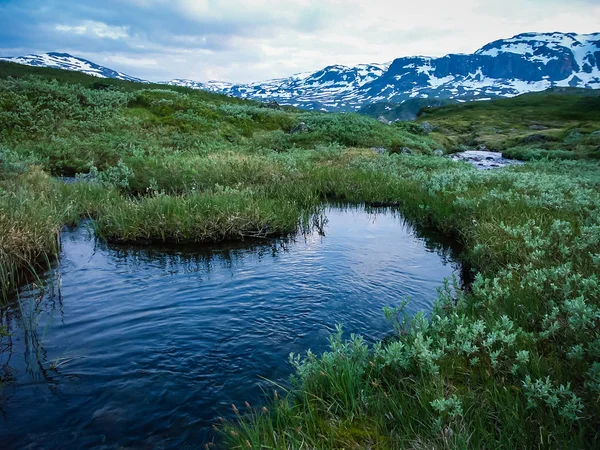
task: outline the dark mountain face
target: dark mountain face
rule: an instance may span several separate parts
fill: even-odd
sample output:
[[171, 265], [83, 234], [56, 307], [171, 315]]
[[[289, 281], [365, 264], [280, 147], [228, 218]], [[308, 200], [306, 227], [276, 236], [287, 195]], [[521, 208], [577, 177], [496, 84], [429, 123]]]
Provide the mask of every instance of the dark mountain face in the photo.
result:
[[[570, 33], [525, 33], [510, 38], [491, 42], [472, 54], [451, 54], [439, 58], [417, 57], [401, 57], [388, 64], [367, 64], [351, 67], [332, 65], [313, 73], [301, 74], [286, 78], [247, 84], [236, 84], [212, 81], [204, 82], [177, 79], [165, 83], [213, 91], [239, 97], [268, 101], [310, 109], [337, 111], [357, 111], [365, 104], [380, 102], [400, 103], [412, 99], [436, 99], [467, 100], [516, 95], [528, 92], [544, 90], [555, 86], [600, 89], [600, 33], [581, 35]], [[64, 53], [47, 54], [5, 59], [24, 64], [54, 67], [80, 71], [100, 77], [110, 77], [137, 81], [141, 80]]]

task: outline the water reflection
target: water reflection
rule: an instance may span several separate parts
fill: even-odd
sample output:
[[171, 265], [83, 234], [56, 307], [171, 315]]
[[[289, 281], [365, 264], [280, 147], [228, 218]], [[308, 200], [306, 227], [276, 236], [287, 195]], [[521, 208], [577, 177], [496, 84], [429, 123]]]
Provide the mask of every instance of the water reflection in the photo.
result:
[[349, 333], [363, 333], [371, 342], [390, 332], [381, 312], [383, 306], [395, 304], [410, 295], [409, 312], [429, 310], [443, 279], [459, 270], [453, 259], [454, 249], [439, 236], [416, 230], [391, 210], [333, 207], [326, 210], [320, 229], [286, 239], [200, 247], [157, 247], [113, 246], [94, 241], [85, 227], [69, 229], [62, 234], [62, 255], [58, 265], [48, 274], [49, 286], [42, 296], [35, 288], [23, 293], [19, 302], [2, 312], [2, 320], [11, 330], [10, 348], [1, 354], [16, 379], [4, 390], [0, 435], [10, 448], [199, 447], [212, 438], [211, 425], [217, 415], [227, 415], [230, 403], [259, 402], [263, 391], [273, 388], [265, 379], [285, 382], [290, 372], [287, 354], [326, 350], [328, 334], [341, 322]]

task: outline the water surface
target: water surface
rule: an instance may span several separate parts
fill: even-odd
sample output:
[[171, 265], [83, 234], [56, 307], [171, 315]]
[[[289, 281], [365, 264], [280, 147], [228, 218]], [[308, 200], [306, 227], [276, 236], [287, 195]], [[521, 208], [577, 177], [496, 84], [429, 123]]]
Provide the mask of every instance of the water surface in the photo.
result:
[[523, 161], [505, 158], [501, 152], [478, 150], [467, 150], [469, 151], [458, 152], [451, 155], [451, 159], [458, 161], [464, 161], [482, 170], [486, 170], [500, 168], [512, 165], [521, 165], [525, 163]]
[[2, 322], [8, 324], [13, 334], [9, 347], [0, 357], [16, 381], [6, 385], [0, 401], [0, 436], [3, 449], [108, 448], [201, 448], [214, 437], [211, 428], [217, 416], [230, 416], [230, 403], [261, 402], [263, 390], [273, 392], [267, 379], [285, 383], [291, 371], [288, 354], [327, 350], [327, 338], [339, 322], [348, 333], [362, 333], [370, 342], [391, 332], [381, 310], [410, 296], [409, 311], [429, 310], [443, 279], [459, 271], [450, 247], [439, 236], [417, 232], [389, 209], [330, 208], [325, 212], [328, 220], [322, 234], [317, 231], [293, 239], [206, 248], [116, 247], [96, 242], [84, 226], [62, 232], [62, 254], [55, 270], [47, 277], [51, 287], [43, 297], [25, 293], [19, 309], [16, 305], [2, 312]]

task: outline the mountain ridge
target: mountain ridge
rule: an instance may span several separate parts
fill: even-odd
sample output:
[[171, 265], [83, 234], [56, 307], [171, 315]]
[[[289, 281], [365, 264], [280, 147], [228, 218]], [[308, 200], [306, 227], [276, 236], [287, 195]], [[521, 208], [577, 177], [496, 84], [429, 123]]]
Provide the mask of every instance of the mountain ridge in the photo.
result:
[[[528, 92], [542, 91], [555, 86], [600, 89], [600, 33], [583, 34], [554, 32], [548, 33], [526, 32], [512, 37], [491, 42], [470, 54], [450, 54], [440, 57], [415, 56], [401, 57], [387, 63], [360, 64], [355, 66], [331, 65], [317, 71], [300, 73], [288, 77], [243, 84], [215, 81], [202, 82], [189, 79], [173, 79], [162, 84], [182, 86], [256, 100], [271, 101], [302, 108], [332, 111], [357, 111], [366, 104], [382, 102], [401, 103], [409, 99], [422, 98], [450, 99], [458, 101], [513, 96]], [[67, 54], [54, 52], [38, 55], [0, 59], [30, 65], [62, 68], [79, 71], [100, 77], [116, 78], [141, 82], [146, 81]]]
[[114, 78], [128, 81], [141, 82], [147, 82], [146, 80], [128, 75], [118, 71], [99, 65], [88, 60], [65, 53], [59, 52], [50, 52], [37, 55], [33, 54], [24, 56], [14, 57], [0, 57], [0, 61], [7, 61], [37, 67], [48, 67], [81, 72], [101, 78]]

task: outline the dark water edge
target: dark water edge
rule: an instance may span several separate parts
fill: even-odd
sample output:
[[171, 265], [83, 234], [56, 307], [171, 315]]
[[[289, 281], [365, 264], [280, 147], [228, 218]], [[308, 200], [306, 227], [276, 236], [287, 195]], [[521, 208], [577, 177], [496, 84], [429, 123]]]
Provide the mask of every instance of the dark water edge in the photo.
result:
[[388, 208], [338, 207], [327, 208], [325, 227], [292, 238], [203, 246], [116, 246], [96, 241], [85, 225], [63, 231], [61, 258], [46, 276], [48, 288], [42, 296], [35, 289], [23, 290], [20, 301], [1, 311], [0, 323], [8, 326], [13, 335], [0, 355], [0, 362], [15, 380], [5, 385], [0, 399], [0, 436], [3, 448], [201, 448], [215, 437], [211, 427], [218, 416], [231, 417], [231, 403], [262, 403], [264, 392], [271, 396], [273, 385], [266, 379], [285, 384], [292, 370], [286, 359], [290, 352], [326, 351], [328, 336], [340, 322], [347, 333], [362, 333], [369, 343], [386, 336], [391, 331], [383, 316], [382, 307], [399, 304], [407, 296], [411, 296], [408, 312], [429, 311], [445, 276], [461, 276], [462, 267], [457, 261], [458, 243], [439, 234], [407, 224], [398, 213]]

